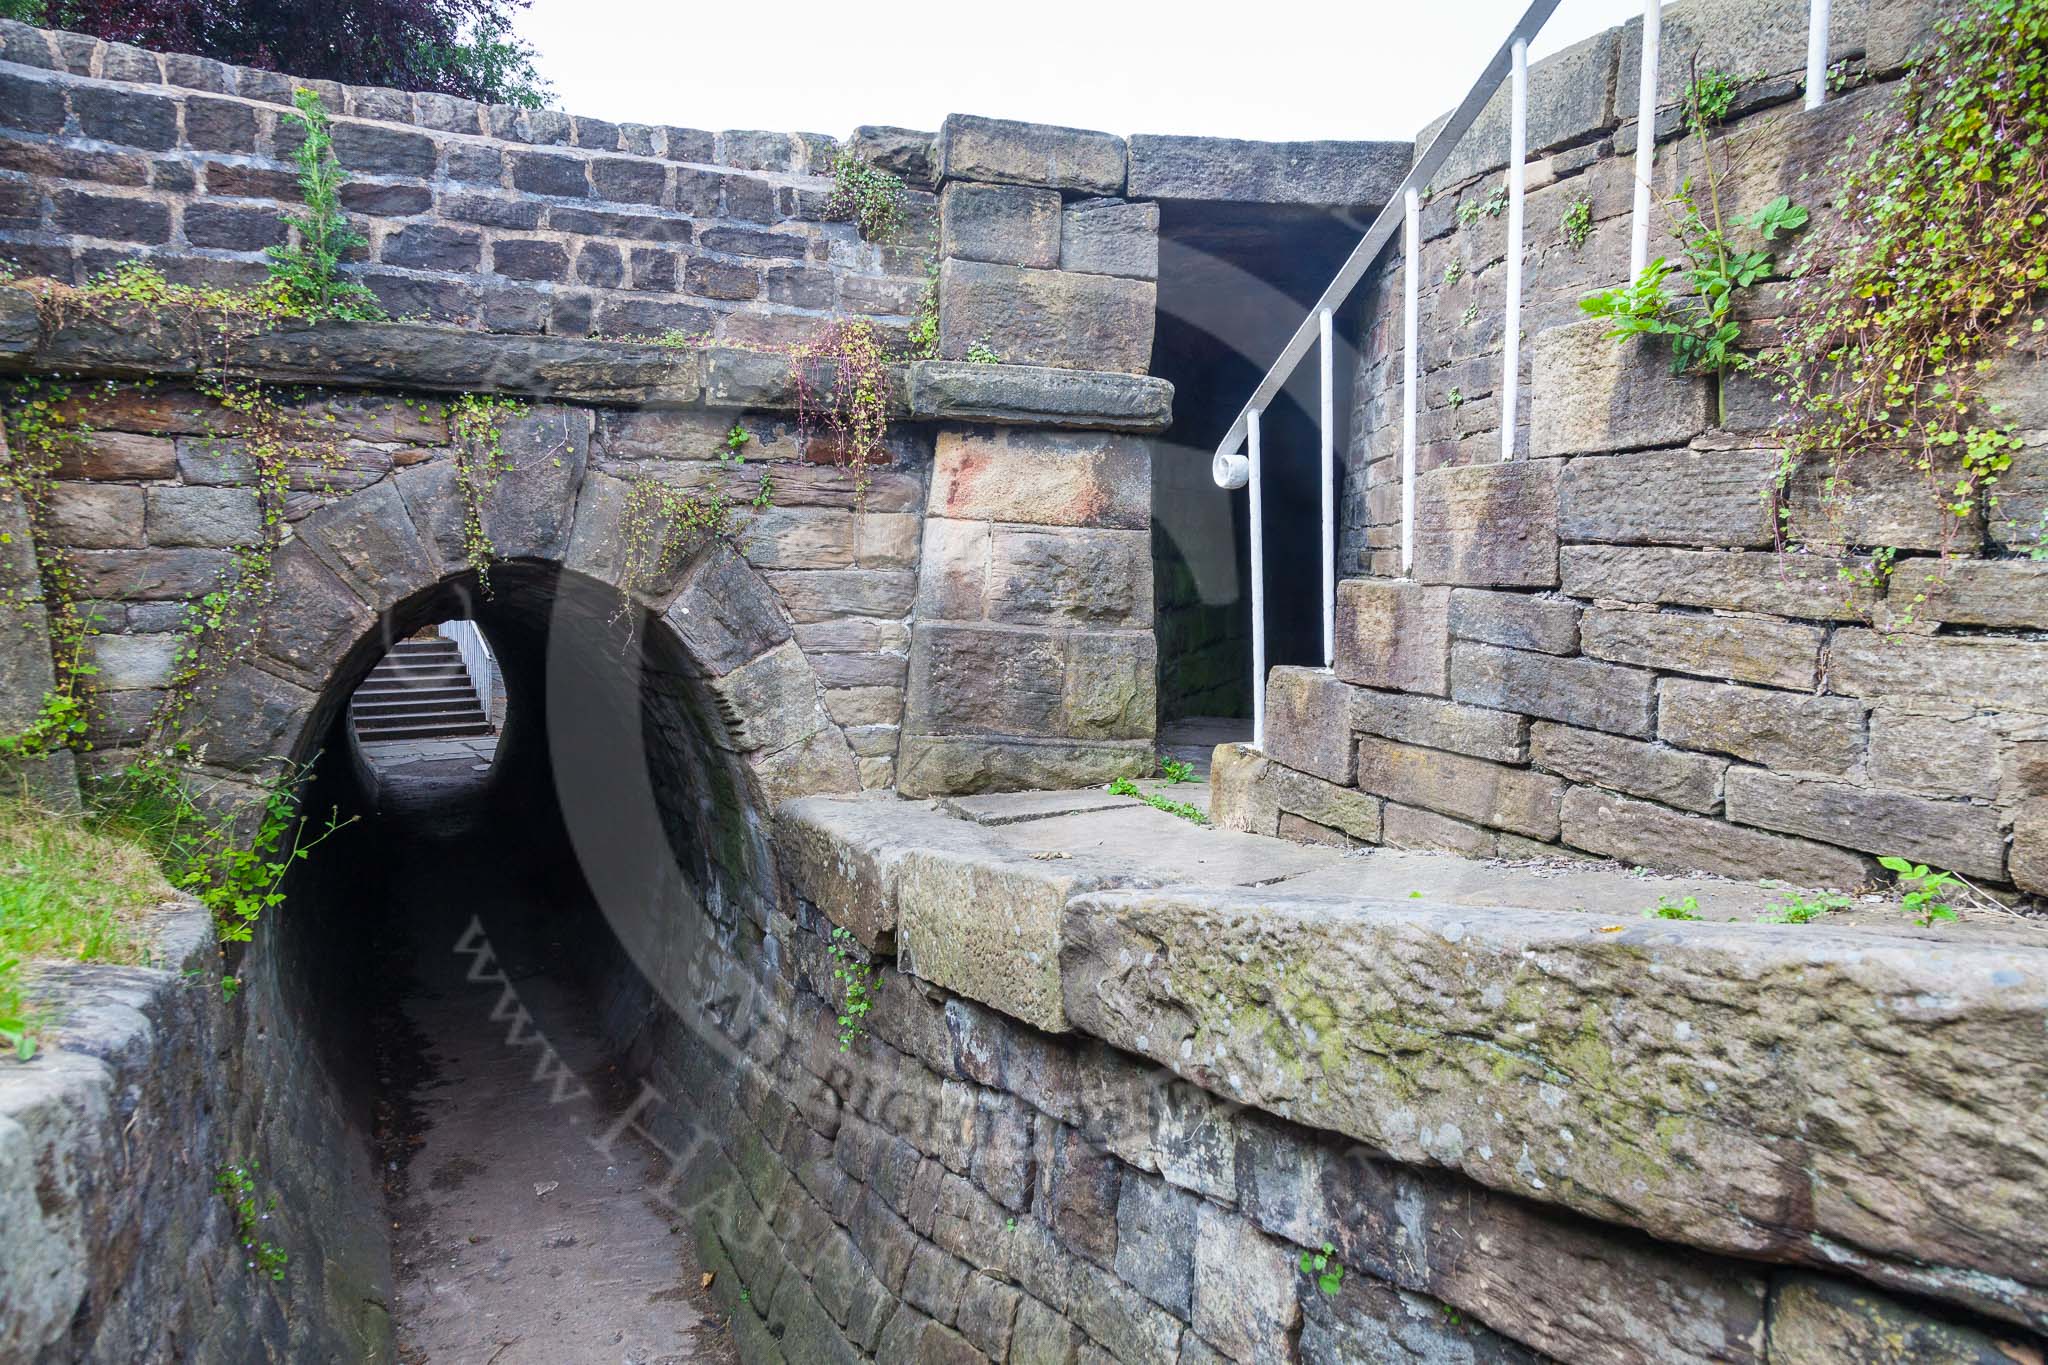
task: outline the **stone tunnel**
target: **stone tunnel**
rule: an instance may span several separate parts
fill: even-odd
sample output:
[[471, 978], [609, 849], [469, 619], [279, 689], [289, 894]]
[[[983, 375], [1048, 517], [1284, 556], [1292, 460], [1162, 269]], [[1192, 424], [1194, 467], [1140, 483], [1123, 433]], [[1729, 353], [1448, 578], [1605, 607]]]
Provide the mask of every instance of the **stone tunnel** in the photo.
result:
[[[1519, 403], [1502, 410], [1506, 108], [1490, 104], [1437, 171], [1418, 218], [1419, 442], [1404, 474], [1402, 252], [1389, 249], [1334, 318], [1337, 598], [1324, 658], [1314, 374], [1283, 388], [1266, 421], [1264, 615], [1252, 620], [1250, 503], [1210, 480], [1209, 458], [1253, 384], [1430, 143], [1280, 143], [1103, 133], [954, 115], [936, 133], [864, 127], [848, 138], [658, 127], [318, 82], [364, 247], [348, 267], [391, 320], [221, 316], [214, 297], [108, 288], [106, 272], [141, 263], [167, 287], [257, 288], [292, 201], [290, 77], [0, 22], [0, 359], [14, 469], [48, 455], [47, 498], [0, 503], [7, 597], [31, 624], [0, 647], [5, 728], [29, 724], [63, 661], [48, 565], [92, 614], [89, 742], [14, 766], [38, 799], [74, 807], [173, 732], [195, 798], [246, 831], [282, 789], [310, 847], [248, 943], [223, 946], [189, 896], [155, 909], [145, 961], [46, 969], [47, 1047], [0, 1072], [0, 1360], [56, 1361], [1425, 1362], [2040, 1362], [2048, 1323], [2048, 619], [2048, 428], [2038, 335], [2021, 335], [1984, 380], [2016, 434], [1999, 494], [1953, 517], [1905, 476], [1855, 486], [1785, 463], [1770, 399], [1749, 374], [1685, 375], [1582, 320], [1579, 298], [1626, 275], [1640, 27], [1601, 32], [1531, 70]], [[1667, 48], [1760, 72], [1729, 122], [1744, 210], [1827, 175], [1842, 140], [1898, 97], [1935, 30], [1913, 0], [1841, 7], [1832, 35], [1845, 89], [1801, 109], [1807, 6], [1682, 0], [1663, 15]], [[456, 621], [486, 643], [504, 692], [481, 740], [382, 744], [359, 734], [350, 700], [386, 656]], [[189, 671], [186, 605], [228, 585], [261, 544], [266, 583], [213, 668]], [[901, 178], [902, 223], [881, 241], [827, 211], [841, 147]], [[1898, 856], [1964, 877], [1974, 896], [1953, 923], [1914, 923], [1876, 860]], [[1678, 88], [1654, 94], [1659, 187], [1687, 173]], [[864, 383], [877, 424], [856, 460], [838, 402]], [[871, 371], [818, 344], [855, 322], [882, 353]], [[1252, 635], [1267, 643], [1262, 745], [1252, 746]], [[252, 1224], [219, 1185], [253, 1171]]]

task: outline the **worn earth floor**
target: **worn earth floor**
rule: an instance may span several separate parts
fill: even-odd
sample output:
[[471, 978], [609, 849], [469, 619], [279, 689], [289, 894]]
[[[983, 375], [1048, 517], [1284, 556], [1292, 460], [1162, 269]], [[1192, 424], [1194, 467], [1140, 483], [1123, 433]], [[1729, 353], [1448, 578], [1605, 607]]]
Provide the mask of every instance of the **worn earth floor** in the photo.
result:
[[[628, 1136], [604, 1144], [623, 1089], [594, 1027], [595, 1005], [559, 972], [565, 937], [585, 923], [535, 856], [544, 841], [514, 837], [515, 820], [498, 818], [473, 803], [477, 755], [467, 752], [414, 758], [382, 773], [381, 845], [394, 864], [386, 960], [403, 984], [381, 1031], [379, 1124], [397, 1281], [396, 1315], [402, 1361], [451, 1365], [643, 1364], [734, 1361], [724, 1321], [704, 1292], [690, 1240], [660, 1201], [666, 1162]], [[510, 992], [532, 1019], [516, 1033]], [[535, 1079], [550, 1054], [568, 1069]]]

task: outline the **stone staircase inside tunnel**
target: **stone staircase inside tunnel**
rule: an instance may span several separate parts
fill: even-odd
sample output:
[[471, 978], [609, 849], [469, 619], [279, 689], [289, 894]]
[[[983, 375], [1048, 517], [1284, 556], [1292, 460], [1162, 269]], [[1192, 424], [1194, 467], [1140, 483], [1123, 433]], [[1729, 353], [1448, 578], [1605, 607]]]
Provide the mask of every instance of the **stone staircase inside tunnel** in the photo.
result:
[[475, 687], [454, 641], [440, 638], [401, 640], [381, 659], [354, 693], [351, 705], [355, 730], [360, 741], [448, 738], [491, 734], [491, 724], [477, 697]]

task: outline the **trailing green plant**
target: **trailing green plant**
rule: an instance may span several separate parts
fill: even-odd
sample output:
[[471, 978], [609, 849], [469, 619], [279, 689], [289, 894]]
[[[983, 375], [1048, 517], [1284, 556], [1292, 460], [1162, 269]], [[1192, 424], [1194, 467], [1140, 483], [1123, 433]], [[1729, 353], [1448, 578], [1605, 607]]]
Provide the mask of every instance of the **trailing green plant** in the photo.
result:
[[304, 208], [282, 216], [297, 239], [269, 248], [270, 283], [285, 308], [308, 317], [379, 321], [388, 315], [367, 286], [340, 278], [338, 264], [350, 251], [367, 243], [350, 225], [339, 198], [346, 177], [336, 160], [329, 118], [317, 93], [303, 88], [295, 91], [293, 107], [285, 114], [299, 125], [302, 141], [293, 153]]
[[[0, 755], [18, 759], [34, 759], [63, 748], [82, 746], [86, 737], [88, 688], [96, 670], [88, 647], [96, 617], [86, 608], [76, 568], [53, 524], [53, 499], [58, 471], [66, 453], [77, 448], [89, 431], [74, 417], [70, 387], [30, 375], [8, 390], [4, 410], [9, 459], [0, 471], [0, 501], [17, 503], [34, 548], [34, 572], [19, 581], [0, 581], [0, 605], [18, 619], [41, 608], [46, 621], [54, 668], [54, 686], [42, 699], [36, 716], [17, 733], [0, 737]], [[0, 532], [0, 543], [12, 543], [12, 531]]]
[[1675, 902], [1668, 897], [1660, 897], [1656, 905], [1644, 911], [1644, 917], [1667, 920], [1692, 921], [1700, 919], [1697, 897], [1688, 895]]
[[1710, 128], [1723, 124], [1731, 113], [1742, 86], [1740, 79], [1715, 68], [1699, 69], [1696, 60], [1693, 77], [1682, 93], [1681, 101], [1688, 129], [1695, 136], [1703, 137]]
[[1804, 924], [1809, 923], [1828, 913], [1848, 910], [1855, 904], [1850, 896], [1834, 893], [1823, 893], [1810, 897], [1796, 891], [1786, 891], [1778, 902], [1769, 907], [1758, 916], [1759, 922], [1777, 924]]
[[865, 494], [869, 469], [890, 459], [883, 442], [887, 432], [890, 385], [887, 356], [871, 323], [864, 319], [839, 319], [790, 349], [797, 399], [799, 439], [808, 451], [816, 441], [828, 444], [838, 466], [853, 473], [857, 493]]
[[1199, 825], [1207, 825], [1207, 816], [1199, 809], [1192, 805], [1142, 791], [1133, 780], [1127, 777], [1118, 777], [1108, 785], [1107, 790], [1110, 794], [1131, 797], [1155, 809]]
[[832, 976], [842, 987], [842, 999], [837, 1019], [839, 1048], [843, 1052], [849, 1051], [853, 1043], [866, 1033], [864, 1021], [872, 1007], [880, 967], [869, 961], [854, 935], [844, 927], [834, 926], [829, 937], [827, 951], [834, 964]]
[[1560, 233], [1565, 242], [1575, 250], [1583, 248], [1593, 231], [1592, 202], [1588, 196], [1580, 196], [1567, 206], [1560, 218]]
[[1468, 304], [1461, 313], [1460, 318], [1461, 325], [1469, 327], [1476, 322], [1479, 314], [1478, 304], [1474, 302]]
[[[182, 742], [144, 752], [95, 797], [105, 820], [153, 850], [172, 885], [193, 895], [209, 912], [222, 943], [248, 942], [263, 915], [284, 902], [283, 883], [292, 867], [355, 820], [332, 809], [317, 828], [301, 819], [299, 791], [308, 767], [286, 766], [263, 781], [252, 829], [244, 831], [230, 813], [209, 808], [195, 800], [189, 784], [190, 765], [196, 756]], [[223, 979], [230, 996], [240, 983], [232, 976]]]
[[1789, 410], [1781, 487], [1803, 468], [1819, 475], [1824, 508], [1836, 506], [1858, 460], [1893, 461], [1916, 474], [1946, 513], [1943, 549], [1982, 503], [1997, 506], [1998, 486], [2020, 445], [2017, 429], [1982, 395], [1982, 375], [1999, 353], [2048, 328], [2038, 311], [2048, 266], [2041, 244], [2048, 229], [2048, 0], [1972, 0], [1959, 14], [1940, 20], [1927, 55], [1910, 73], [1898, 99], [1873, 112], [1830, 169], [1841, 181], [1830, 226], [1803, 243], [1771, 373]]
[[881, 243], [890, 238], [900, 224], [903, 198], [903, 183], [900, 178], [866, 160], [849, 148], [842, 148], [835, 157], [832, 168], [834, 187], [825, 207], [826, 217], [855, 223], [862, 238]]
[[1949, 901], [1959, 893], [1954, 889], [1965, 885], [1954, 873], [1933, 869], [1898, 856], [1879, 857], [1879, 864], [1896, 875], [1901, 894], [1900, 906], [1920, 927], [1930, 928], [1938, 921], [1953, 921], [1958, 917]]
[[491, 594], [490, 569], [497, 552], [484, 524], [484, 503], [502, 475], [513, 468], [503, 450], [502, 421], [526, 415], [525, 403], [495, 395], [465, 394], [452, 401], [447, 407], [450, 435], [456, 450], [455, 480], [463, 511], [461, 532], [466, 562], [478, 581], [480, 593]]
[[979, 364], [1002, 364], [1002, 358], [985, 339], [970, 344], [963, 356], [967, 362]]
[[1302, 1251], [1299, 1261], [1299, 1270], [1315, 1278], [1318, 1289], [1326, 1296], [1333, 1297], [1340, 1292], [1345, 1272], [1344, 1266], [1336, 1258], [1334, 1245], [1325, 1241], [1318, 1252]]
[[234, 1223], [236, 1240], [247, 1253], [246, 1268], [278, 1282], [285, 1279], [289, 1256], [281, 1247], [261, 1236], [262, 1224], [268, 1222], [277, 1205], [276, 1197], [260, 1195], [257, 1180], [259, 1164], [252, 1161], [245, 1165], [233, 1164], [224, 1167], [217, 1176], [214, 1188], [226, 1202]]

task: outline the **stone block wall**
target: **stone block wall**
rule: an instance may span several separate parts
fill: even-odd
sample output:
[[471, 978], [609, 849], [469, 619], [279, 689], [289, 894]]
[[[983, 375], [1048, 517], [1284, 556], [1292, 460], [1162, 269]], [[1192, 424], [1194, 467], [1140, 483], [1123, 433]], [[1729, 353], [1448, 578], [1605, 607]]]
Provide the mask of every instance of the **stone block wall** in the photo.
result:
[[[678, 1161], [678, 1192], [746, 1361], [1345, 1362], [1411, 1360], [1826, 1363], [1886, 1360], [1905, 1341], [1930, 1357], [1991, 1365], [2035, 1350], [2039, 1297], [2002, 1275], [2030, 1253], [1975, 1228], [2010, 1216], [1994, 1201], [1976, 1200], [1952, 1251], [1912, 1214], [1914, 1250], [1890, 1256], [1864, 1201], [1955, 1197], [1931, 1150], [1902, 1155], [1896, 1183], [1859, 1144], [1878, 1129], [1954, 1143], [1880, 1114], [1946, 1092], [1885, 1068], [1948, 1064], [1891, 1031], [1954, 1027], [1853, 1003], [1900, 986], [1899, 970], [1950, 982], [1956, 1012], [2033, 1010], [2038, 952], [1985, 945], [1942, 951], [1881, 936], [1757, 940], [1741, 926], [1648, 926], [1592, 936], [1569, 914], [1363, 900], [1407, 881], [1317, 894], [1344, 865], [1332, 855], [1160, 823], [1143, 854], [1042, 861], [1089, 818], [1086, 793], [1059, 807], [986, 809], [987, 828], [919, 803], [822, 799], [785, 804], [774, 824], [788, 895], [763, 924], [778, 953], [706, 967], [744, 1007], [649, 1025], [651, 1097], [635, 1120]], [[1873, 1032], [1816, 1037], [1807, 1008], [1785, 993], [1743, 1011], [1744, 1042], [1726, 1037], [1724, 992], [1794, 962]], [[827, 932], [849, 925], [884, 962], [865, 1033], [842, 1046]], [[1823, 1092], [1777, 1086], [1809, 1064], [1840, 1070], [1827, 1102], [1847, 1127], [1808, 1123], [1792, 1111]], [[1301, 1256], [1329, 1241], [1346, 1274], [1332, 1293], [1301, 1269]], [[1241, 883], [1146, 890], [1148, 876]], [[1666, 984], [1633, 994], [1647, 954]], [[1638, 1102], [1671, 1106], [1654, 1133]], [[1952, 1253], [1990, 1271], [1956, 1272]], [[1693, 1088], [1715, 1074], [1725, 1096]]]
[[1007, 363], [1141, 374], [1150, 369], [1157, 287], [1159, 210], [1157, 204], [1126, 197], [1129, 155], [1125, 140], [1109, 134], [953, 114], [946, 119], [938, 137], [940, 355], [963, 360], [974, 347], [986, 348]]
[[[1380, 803], [1385, 843], [1452, 847], [1478, 855], [1577, 850], [1641, 864], [1848, 887], [1870, 880], [1879, 854], [1905, 855], [1982, 881], [2042, 895], [2048, 727], [2048, 565], [2028, 557], [2048, 523], [2048, 418], [2038, 409], [2048, 356], [2032, 342], [2006, 355], [1986, 382], [2025, 442], [1993, 505], [1954, 519], [1910, 468], [1862, 478], [1823, 501], [1821, 472], [1798, 472], [1786, 493], [1774, 493], [1781, 444], [1768, 385], [1752, 377], [1673, 378], [1660, 347], [1615, 344], [1576, 304], [1625, 275], [1634, 136], [1632, 31], [1617, 29], [1538, 65], [1532, 76], [1524, 367], [1514, 462], [1500, 463], [1498, 390], [1504, 218], [1492, 213], [1506, 133], [1487, 117], [1457, 150], [1424, 212], [1419, 473], [1413, 579], [1400, 579], [1400, 258], [1383, 262], [1366, 317], [1345, 502], [1344, 583], [1335, 673], [1286, 669], [1274, 673], [1267, 727], [1274, 759]], [[1804, 6], [1737, 6], [1693, 0], [1669, 10], [1666, 73], [1690, 60], [1766, 75], [1746, 86], [1724, 141], [1735, 170], [1721, 185], [1727, 213], [1749, 213], [1782, 192], [1825, 213], [1830, 159], [1897, 91], [1899, 64], [1927, 23], [1919, 8], [1885, 1], [1837, 13], [1834, 32], [1851, 87], [1815, 112], [1798, 107]], [[1660, 118], [1659, 195], [1698, 168], [1673, 116]], [[1877, 546], [1900, 551], [1890, 584], [1872, 589], [1859, 577]], [[1587, 201], [1594, 228], [1581, 248], [1562, 238], [1561, 215]], [[1753, 344], [1766, 340], [1775, 292], [1766, 287], [1744, 323]]]
[[78, 283], [119, 262], [144, 257], [179, 282], [238, 285], [262, 279], [265, 248], [284, 240], [278, 212], [296, 202], [296, 125], [284, 114], [299, 83], [317, 90], [333, 118], [337, 158], [350, 177], [342, 201], [364, 238], [359, 274], [392, 312], [516, 333], [617, 336], [699, 332], [728, 343], [776, 346], [800, 340], [838, 315], [870, 318], [886, 339], [901, 340], [919, 303], [936, 232], [929, 135], [865, 128], [854, 144], [910, 179], [903, 225], [886, 245], [864, 242], [852, 224], [825, 221], [836, 140], [819, 135], [656, 127], [476, 103], [446, 96], [337, 85], [29, 27], [0, 21], [0, 254], [26, 272]]

